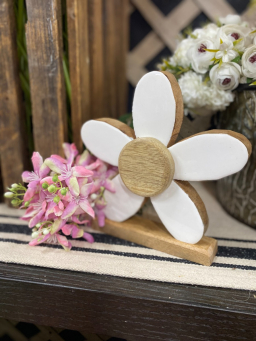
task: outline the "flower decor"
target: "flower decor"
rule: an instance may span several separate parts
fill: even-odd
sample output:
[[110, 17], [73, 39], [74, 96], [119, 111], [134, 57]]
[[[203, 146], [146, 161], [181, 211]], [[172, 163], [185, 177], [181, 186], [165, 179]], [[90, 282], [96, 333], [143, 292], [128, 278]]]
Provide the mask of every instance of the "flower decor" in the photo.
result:
[[189, 112], [196, 114], [215, 112], [219, 110], [224, 110], [230, 103], [234, 101], [234, 94], [232, 91], [241, 84], [256, 85], [256, 31], [249, 27], [248, 23], [242, 21], [240, 15], [229, 15], [219, 19], [218, 23], [211, 23], [188, 33], [188, 36], [179, 43], [172, 57], [163, 61], [159, 68], [173, 73], [177, 79], [181, 89], [185, 106], [185, 114]]
[[21, 184], [12, 184], [5, 194], [5, 198], [10, 198], [13, 206], [27, 209], [24, 215], [21, 219], [27, 221], [29, 226], [32, 230], [32, 240], [29, 244], [33, 246], [45, 243], [49, 243], [60, 244], [66, 250], [70, 250], [72, 245], [67, 236], [74, 238], [83, 238], [91, 243], [94, 241], [93, 236], [83, 230], [83, 225], [90, 225], [93, 218], [97, 217], [99, 226], [104, 226], [105, 222], [105, 215], [104, 211], [107, 204], [105, 197], [105, 190], [114, 193], [115, 189], [111, 179], [117, 174], [117, 168], [112, 166], [93, 156], [86, 149], [80, 156], [74, 144], [63, 143], [63, 147], [66, 158], [65, 159], [58, 155], [53, 155], [44, 161], [42, 157], [38, 152], [34, 152], [31, 160], [34, 168], [32, 172], [26, 171], [22, 173], [22, 178], [23, 182], [28, 183], [27, 188]]
[[106, 196], [108, 204], [105, 212], [108, 219], [118, 222], [123, 222], [138, 212], [146, 197], [150, 199], [159, 217], [163, 224], [173, 237], [183, 242], [194, 244], [200, 241], [208, 225], [208, 218], [202, 199], [187, 181], [199, 181], [216, 180], [237, 172], [243, 168], [251, 153], [251, 146], [248, 140], [242, 135], [231, 131], [219, 130], [213, 130], [194, 135], [184, 139], [175, 144], [183, 120], [183, 110], [180, 91], [175, 78], [171, 74], [154, 71], [143, 76], [136, 87], [133, 104], [133, 114], [134, 131], [127, 126], [121, 126], [112, 120], [89, 120], [82, 126], [81, 133], [82, 139], [86, 147], [97, 157], [118, 167], [119, 173], [113, 180], [116, 190], [115, 195], [107, 191]]

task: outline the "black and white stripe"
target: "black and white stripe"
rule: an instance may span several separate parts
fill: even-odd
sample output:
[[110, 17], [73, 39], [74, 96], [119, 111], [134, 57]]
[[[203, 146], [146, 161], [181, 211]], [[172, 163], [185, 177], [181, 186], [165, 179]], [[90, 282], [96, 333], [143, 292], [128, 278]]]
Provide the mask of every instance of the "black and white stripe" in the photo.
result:
[[[17, 217], [6, 214], [0, 214], [0, 261], [34, 265], [38, 266], [55, 267], [78, 271], [92, 272], [120, 276], [140, 278], [170, 282], [176, 282], [200, 285], [209, 285], [218, 286], [245, 289], [256, 289], [256, 240], [232, 238], [217, 237], [219, 246], [217, 255], [211, 267], [206, 267], [154, 250], [114, 237], [97, 232], [91, 232], [95, 240], [95, 244], [90, 244], [82, 239], [72, 241], [73, 246], [70, 253], [65, 253], [60, 245], [45, 244], [34, 248], [29, 246], [31, 230]], [[52, 252], [57, 252], [56, 257], [52, 257]], [[47, 258], [51, 253], [51, 259]], [[222, 280], [218, 279], [221, 275]]]

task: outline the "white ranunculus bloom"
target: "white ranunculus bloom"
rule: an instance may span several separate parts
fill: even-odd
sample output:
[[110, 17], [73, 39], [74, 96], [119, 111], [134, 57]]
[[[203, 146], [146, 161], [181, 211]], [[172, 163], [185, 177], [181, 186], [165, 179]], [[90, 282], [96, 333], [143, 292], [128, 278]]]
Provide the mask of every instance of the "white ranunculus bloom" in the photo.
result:
[[237, 40], [242, 39], [242, 40], [237, 43], [235, 47], [238, 51], [243, 51], [246, 46], [251, 43], [251, 37], [248, 36], [250, 32], [249, 28], [234, 24], [227, 24], [227, 25], [220, 27], [217, 36], [217, 40], [220, 45], [220, 38], [223, 42], [228, 43], [230, 40], [232, 43]]
[[223, 63], [220, 67], [218, 64], [213, 67], [210, 72], [210, 78], [213, 84], [215, 84], [219, 89], [226, 90], [232, 90], [236, 88], [239, 84], [241, 73], [241, 68], [237, 63], [229, 62], [227, 63]]
[[185, 107], [195, 112], [200, 112], [201, 115], [206, 115], [213, 111], [224, 110], [234, 99], [234, 95], [229, 91], [220, 90], [218, 87], [210, 82], [205, 82], [203, 76], [192, 71], [189, 71], [180, 77], [178, 81], [179, 85], [181, 89], [184, 103]]
[[193, 45], [194, 41], [194, 39], [192, 39], [188, 38], [181, 41], [178, 45], [173, 56], [170, 59], [170, 64], [175, 65], [173, 66], [179, 65], [185, 68], [189, 67], [190, 63], [191, 63], [189, 58], [187, 56], [187, 52], [189, 48]]
[[210, 23], [202, 28], [198, 28], [193, 31], [192, 34], [198, 38], [198, 39], [203, 38], [212, 39], [210, 40], [215, 40], [216, 38], [217, 33], [219, 28], [218, 27], [218, 26], [212, 23]]
[[256, 46], [254, 45], [253, 45], [248, 48], [245, 51], [242, 57], [242, 72], [244, 76], [255, 79], [256, 77]]
[[233, 42], [230, 40], [226, 40], [226, 41], [221, 44], [220, 44], [218, 53], [217, 51], [215, 57], [217, 59], [222, 59], [222, 62], [229, 62], [239, 55], [237, 51], [233, 50]]
[[187, 57], [190, 58], [192, 67], [196, 72], [204, 74], [205, 73], [209, 70], [209, 65], [210, 65], [214, 62], [210, 61], [214, 58], [215, 53], [213, 52], [206, 51], [206, 49], [215, 49], [215, 45], [213, 41], [207, 38], [200, 38], [202, 39], [198, 39], [194, 40], [194, 43], [190, 48], [187, 53]]
[[242, 21], [240, 16], [238, 15], [234, 15], [230, 14], [225, 17], [220, 17], [219, 20], [222, 25], [230, 24], [234, 24], [238, 25], [242, 24]]

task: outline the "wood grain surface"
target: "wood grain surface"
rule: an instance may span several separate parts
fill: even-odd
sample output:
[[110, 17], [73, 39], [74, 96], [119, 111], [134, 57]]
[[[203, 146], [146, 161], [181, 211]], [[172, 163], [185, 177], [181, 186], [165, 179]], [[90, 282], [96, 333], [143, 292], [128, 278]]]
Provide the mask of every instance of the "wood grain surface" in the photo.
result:
[[109, 1], [105, 0], [103, 4], [104, 18], [104, 65], [105, 63], [104, 72], [104, 77], [105, 83], [104, 88], [106, 95], [106, 111], [103, 115], [107, 115], [111, 117], [116, 118], [119, 116], [117, 103], [118, 91], [118, 77], [119, 69], [118, 65], [119, 59], [123, 58], [119, 54], [119, 35], [121, 34], [120, 29], [118, 14], [118, 10], [120, 1], [116, 0]]
[[52, 154], [63, 154], [62, 143], [67, 140], [66, 95], [64, 81], [62, 59], [63, 52], [62, 35], [62, 27], [61, 4], [61, 0], [50, 0], [46, 1], [36, 0], [26, 0], [27, 8], [28, 21], [26, 25], [26, 34], [30, 79], [33, 119], [33, 128], [35, 147], [36, 151], [40, 152], [44, 158]]
[[193, 336], [193, 340], [214, 340], [230, 341], [235, 339], [249, 341], [255, 340], [256, 336], [255, 324], [256, 320], [256, 292], [247, 291], [195, 286], [130, 279], [108, 276], [20, 265], [0, 263], [0, 317], [63, 328], [82, 330], [120, 337], [133, 341], [158, 340], [162, 341], [179, 340], [189, 340]]
[[111, 117], [116, 118], [126, 113], [126, 111], [128, 84], [126, 77], [126, 60], [128, 49], [128, 40], [129, 36], [128, 27], [129, 23], [128, 10], [128, 0], [110, 0], [112, 1], [104, 0], [103, 3], [103, 8], [104, 16], [103, 14], [104, 37], [104, 57], [103, 61], [104, 65], [104, 83], [105, 81], [104, 89], [106, 97], [106, 104], [103, 115], [107, 115]]
[[98, 118], [104, 116], [104, 114], [106, 103], [106, 97], [104, 77], [104, 55], [103, 32], [103, 0], [88, 0], [89, 20], [89, 40], [90, 62], [90, 76], [91, 98], [91, 118]]
[[116, 17], [117, 23], [117, 30], [118, 34], [116, 34], [118, 40], [117, 43], [117, 51], [118, 61], [117, 65], [118, 69], [117, 78], [117, 115], [118, 117], [126, 113], [127, 113], [128, 84], [127, 77], [126, 72], [127, 74], [127, 56], [129, 45], [129, 0], [124, 0], [120, 1], [117, 1], [117, 13]]
[[[161, 223], [157, 223], [138, 216], [135, 216], [123, 222], [115, 222], [107, 219], [104, 228], [104, 232], [111, 235], [160, 251], [207, 266], [210, 266], [217, 252], [217, 242], [215, 239], [204, 236], [197, 244], [189, 244], [179, 241], [171, 236], [170, 234]], [[101, 232], [101, 228], [97, 226], [96, 221], [93, 227]]]
[[4, 190], [14, 182], [21, 182], [21, 174], [25, 167], [28, 167], [28, 157], [26, 147], [26, 138], [24, 126], [25, 118], [19, 77], [16, 38], [16, 32], [13, 2], [6, 0], [0, 0], [0, 49], [1, 51], [0, 66], [0, 148], [1, 168]]
[[69, 45], [69, 68], [72, 92], [71, 101], [71, 114], [72, 122], [73, 140], [80, 152], [83, 150], [83, 144], [80, 135], [81, 128], [84, 122], [91, 118], [90, 97], [90, 65], [89, 42], [89, 29], [88, 22], [89, 18], [88, 5], [88, 0], [67, 0], [67, 13]]
[[118, 129], [128, 136], [134, 139], [136, 138], [134, 130], [130, 127], [124, 123], [118, 120], [106, 117], [104, 117], [96, 120], [101, 121], [102, 121], [109, 124]]
[[120, 154], [118, 165], [121, 177], [126, 187], [134, 193], [141, 196], [150, 197], [162, 193], [170, 184], [173, 178], [175, 167], [173, 159], [168, 149], [161, 142], [154, 138], [148, 137], [145, 137], [136, 139], [125, 145]]
[[175, 142], [179, 134], [182, 125], [183, 119], [184, 114], [183, 101], [181, 90], [178, 83], [176, 79], [170, 72], [162, 71], [163, 74], [167, 77], [171, 84], [176, 104], [176, 111], [175, 122], [171, 138], [167, 146], [168, 147], [172, 146]]

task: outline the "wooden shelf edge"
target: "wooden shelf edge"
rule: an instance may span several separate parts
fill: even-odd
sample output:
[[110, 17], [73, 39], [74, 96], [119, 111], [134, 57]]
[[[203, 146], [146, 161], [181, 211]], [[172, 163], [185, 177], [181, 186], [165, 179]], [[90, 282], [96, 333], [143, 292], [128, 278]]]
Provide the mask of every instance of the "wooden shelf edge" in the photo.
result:
[[158, 223], [152, 221], [138, 216], [135, 216], [123, 222], [117, 222], [106, 219], [105, 225], [103, 228], [98, 226], [95, 220], [93, 227], [94, 229], [119, 238], [166, 253], [178, 257], [203, 265], [207, 266], [211, 265], [218, 249], [217, 240], [205, 236], [196, 244], [190, 244], [179, 241], [172, 237], [162, 224]]

